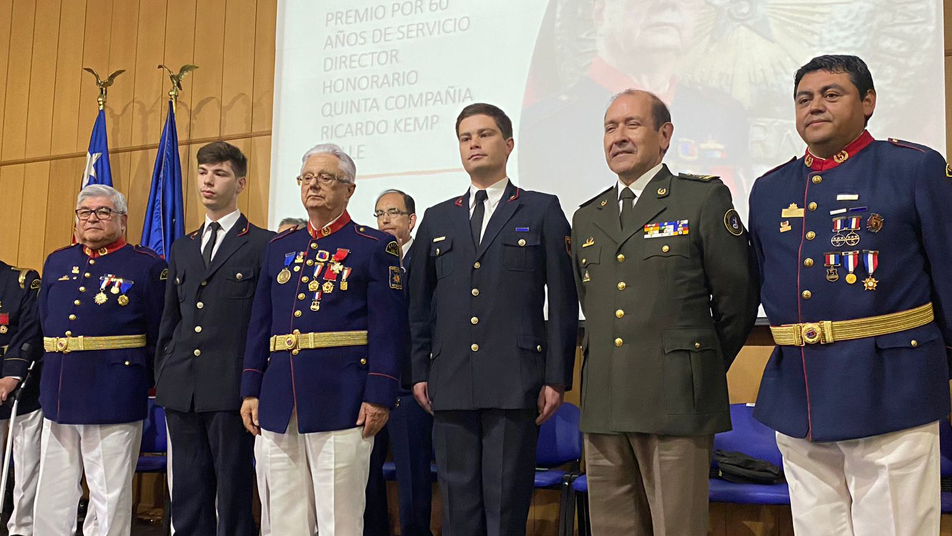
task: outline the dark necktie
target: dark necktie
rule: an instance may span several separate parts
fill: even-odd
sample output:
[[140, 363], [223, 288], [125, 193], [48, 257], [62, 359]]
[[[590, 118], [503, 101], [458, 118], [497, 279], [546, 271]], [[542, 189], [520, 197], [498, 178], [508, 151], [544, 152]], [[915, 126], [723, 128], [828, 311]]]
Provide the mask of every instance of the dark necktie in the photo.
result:
[[484, 201], [488, 199], [488, 193], [484, 190], [478, 190], [475, 195], [474, 208], [471, 220], [471, 227], [474, 244], [478, 246], [480, 242], [482, 228], [485, 212], [485, 205]]
[[629, 188], [625, 187], [621, 192], [622, 207], [621, 214], [621, 225], [623, 231], [629, 231], [633, 229], [636, 224], [633, 218], [634, 214], [634, 201], [636, 197], [634, 193]]
[[202, 254], [204, 262], [206, 268], [210, 265], [214, 248], [217, 240], [217, 231], [222, 228], [218, 222], [212, 222], [208, 228], [211, 233], [211, 235], [206, 245], [203, 250]]

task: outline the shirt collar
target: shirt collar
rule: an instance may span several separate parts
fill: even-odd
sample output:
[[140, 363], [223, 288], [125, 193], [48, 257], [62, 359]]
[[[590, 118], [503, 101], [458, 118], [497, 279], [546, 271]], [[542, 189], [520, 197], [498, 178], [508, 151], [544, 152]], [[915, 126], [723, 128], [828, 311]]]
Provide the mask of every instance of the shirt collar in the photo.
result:
[[316, 229], [308, 220], [307, 226], [307, 230], [311, 237], [315, 239], [328, 236], [341, 229], [347, 224], [351, 222], [351, 218], [346, 209], [341, 215], [337, 217], [320, 229]]
[[411, 238], [401, 246], [402, 248], [402, 256], [405, 257], [413, 242], [413, 239], [411, 235]]
[[[490, 207], [493, 207], [497, 205], [503, 196], [509, 183], [508, 177], [505, 177], [485, 189], [486, 190]], [[469, 192], [469, 198], [470, 208], [474, 206], [476, 192], [480, 189], [475, 185], [471, 185]]]
[[83, 252], [89, 257], [94, 259], [109, 254], [121, 248], [127, 244], [125, 238], [121, 238], [110, 245], [99, 248], [95, 250], [85, 246], [83, 248]]
[[637, 195], [640, 195], [644, 190], [647, 184], [661, 170], [663, 163], [659, 163], [650, 169], [637, 179], [629, 186], [627, 186], [619, 180], [617, 182], [616, 191], [619, 201], [621, 198], [622, 189], [627, 188]]
[[841, 151], [830, 158], [822, 158], [812, 154], [807, 148], [804, 158], [804, 164], [814, 171], [825, 171], [836, 167], [855, 155], [875, 141], [871, 134], [865, 129], [862, 134], [849, 144]]
[[[217, 221], [221, 227], [222, 231], [227, 234], [241, 216], [240, 210], [236, 210], [218, 219]], [[205, 226], [203, 233], [203, 237], [208, 230], [213, 221], [206, 213]]]

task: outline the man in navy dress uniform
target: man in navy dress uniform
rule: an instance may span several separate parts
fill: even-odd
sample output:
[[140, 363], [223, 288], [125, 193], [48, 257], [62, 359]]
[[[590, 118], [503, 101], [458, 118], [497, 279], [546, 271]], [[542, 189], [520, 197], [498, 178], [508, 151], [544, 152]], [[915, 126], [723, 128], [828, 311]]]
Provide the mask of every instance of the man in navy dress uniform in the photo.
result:
[[[432, 416], [416, 403], [409, 388], [400, 388], [396, 407], [392, 410], [387, 425], [376, 437], [371, 457], [370, 474], [368, 481], [364, 536], [379, 536], [389, 534], [389, 520], [387, 508], [386, 484], [382, 469], [389, 446], [392, 450], [398, 489], [401, 534], [408, 536], [432, 536], [430, 526], [432, 495], [431, 461], [432, 457]], [[394, 236], [401, 246], [403, 273], [406, 281], [412, 256], [414, 239], [411, 234], [417, 221], [414, 198], [400, 190], [388, 190], [378, 195], [374, 214], [379, 229]], [[401, 366], [401, 384], [410, 384], [409, 358]]]
[[253, 437], [247, 434], [238, 413], [241, 403], [239, 393], [246, 335], [256, 283], [268, 241], [275, 234], [251, 224], [238, 209], [238, 197], [247, 184], [247, 160], [238, 148], [220, 140], [202, 147], [197, 154], [197, 186], [207, 215], [201, 229], [177, 239], [171, 248], [168, 284], [156, 358], [156, 403], [165, 408], [169, 437], [172, 528], [180, 536], [225, 534], [237, 536], [250, 536], [258, 534], [251, 511], [253, 499]]
[[41, 371], [42, 339], [37, 308], [37, 298], [41, 283], [39, 276], [35, 270], [12, 267], [0, 261], [0, 355], [3, 359], [2, 374], [0, 381], [0, 402], [5, 402], [26, 375], [31, 362], [37, 361], [31, 373], [31, 378], [19, 396], [19, 403], [12, 435], [7, 435], [12, 404], [8, 403], [0, 407], [0, 430], [3, 434], [0, 447], [4, 447], [6, 439], [12, 436], [14, 440], [12, 455], [14, 467], [13, 498], [13, 510], [7, 525], [9, 535], [29, 535], [33, 533], [33, 511], [39, 465], [41, 431], [43, 424], [43, 414], [39, 404], [39, 379]]
[[168, 272], [166, 262], [150, 250], [125, 243], [127, 207], [124, 195], [107, 185], [86, 186], [78, 196], [75, 221], [78, 243], [52, 253], [46, 260], [38, 303], [45, 350], [40, 399], [44, 414], [40, 470], [35, 505], [34, 536], [64, 536], [75, 529], [77, 505], [82, 494], [81, 479], [85, 475], [90, 495], [90, 507], [98, 523], [98, 536], [130, 535], [132, 515], [132, 480], [139, 452], [149, 390], [153, 384], [152, 368]]
[[[434, 415], [435, 450], [444, 512], [443, 530], [453, 535], [524, 535], [533, 486], [538, 426], [556, 412], [572, 382], [578, 323], [578, 305], [570, 255], [570, 228], [556, 196], [516, 188], [507, 177], [506, 164], [514, 146], [511, 121], [499, 107], [478, 103], [463, 108], [456, 125], [461, 161], [472, 181], [468, 192], [428, 209], [419, 229], [409, 277], [413, 392], [418, 402]], [[544, 315], [544, 301], [548, 298], [548, 323]]]
[[241, 411], [247, 430], [262, 435], [262, 451], [268, 459], [271, 533], [290, 536], [312, 536], [314, 512], [320, 533], [341, 536], [361, 536], [369, 462], [374, 436], [384, 425], [397, 397], [399, 366], [405, 358], [407, 323], [399, 244], [391, 235], [353, 222], [345, 208], [355, 189], [355, 164], [336, 144], [321, 144], [306, 152], [298, 181], [309, 218], [307, 227], [282, 232], [269, 243], [256, 291], [248, 335], [241, 392], [244, 399]]
[[805, 155], [773, 170], [756, 181], [750, 197], [750, 232], [760, 267], [763, 303], [777, 345], [764, 371], [754, 416], [776, 430], [789, 486], [795, 532], [799, 535], [922, 535], [939, 533], [940, 510], [939, 420], [950, 413], [948, 357], [952, 351], [952, 232], [947, 213], [952, 203], [952, 174], [940, 154], [926, 147], [896, 140], [876, 141], [865, 129], [878, 99], [867, 64], [855, 56], [819, 56], [800, 68], [795, 77], [794, 92], [797, 131], [808, 146]]

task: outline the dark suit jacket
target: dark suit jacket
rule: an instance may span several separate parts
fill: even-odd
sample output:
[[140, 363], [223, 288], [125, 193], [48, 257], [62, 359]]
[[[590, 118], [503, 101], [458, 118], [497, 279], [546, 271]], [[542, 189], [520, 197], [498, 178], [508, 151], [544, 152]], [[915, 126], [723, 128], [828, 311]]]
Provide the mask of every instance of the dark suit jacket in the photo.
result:
[[[410, 273], [410, 319], [412, 339], [412, 382], [427, 382], [433, 410], [502, 409], [535, 409], [542, 384], [571, 386], [575, 354], [578, 316], [577, 299], [568, 249], [570, 228], [555, 196], [516, 188], [510, 183], [489, 221], [478, 249], [473, 243], [469, 219], [469, 194], [441, 203], [427, 210], [418, 232]], [[542, 313], [548, 285], [548, 327]]]
[[267, 244], [274, 233], [250, 224], [242, 214], [225, 236], [209, 267], [204, 266], [201, 249], [204, 227], [175, 241], [171, 249], [165, 311], [162, 319], [155, 363], [156, 377], [156, 402], [161, 406], [179, 411], [235, 411], [241, 407], [239, 391], [247, 331], [256, 284]]
[[[407, 332], [407, 339], [408, 346], [406, 358], [401, 367], [401, 388], [399, 392], [399, 396], [406, 396], [412, 394], [412, 373], [410, 353], [412, 349], [410, 334]], [[404, 292], [409, 300], [409, 280], [411, 260], [416, 246], [416, 241], [413, 242], [402, 259], [402, 264], [404, 272]]]

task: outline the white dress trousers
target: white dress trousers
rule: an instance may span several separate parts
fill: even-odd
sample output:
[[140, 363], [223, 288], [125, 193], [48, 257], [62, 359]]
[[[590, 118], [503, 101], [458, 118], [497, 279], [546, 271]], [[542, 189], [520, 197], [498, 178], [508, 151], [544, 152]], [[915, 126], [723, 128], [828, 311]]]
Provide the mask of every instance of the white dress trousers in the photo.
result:
[[81, 480], [85, 474], [90, 497], [89, 514], [95, 515], [95, 533], [84, 536], [129, 536], [131, 532], [133, 487], [132, 482], [141, 445], [142, 421], [105, 425], [75, 425], [59, 424], [44, 418], [41, 444], [40, 463], [34, 514], [34, 536], [63, 536], [73, 534], [76, 521], [77, 507], [82, 494]]
[[[13, 511], [7, 525], [9, 534], [28, 535], [33, 533], [33, 515], [39, 469], [43, 415], [42, 410], [38, 410], [16, 417], [14, 425], [12, 458], [14, 470], [13, 489]], [[5, 452], [9, 429], [9, 420], [0, 420], [0, 452]]]
[[260, 451], [266, 476], [269, 499], [270, 530], [272, 534], [284, 536], [312, 536], [316, 531], [322, 536], [363, 536], [363, 517], [366, 499], [365, 491], [369, 474], [369, 462], [374, 438], [362, 438], [363, 427], [335, 431], [300, 434], [297, 429], [296, 415], [292, 415], [287, 432], [282, 434], [262, 430]]
[[934, 422], [905, 430], [865, 438], [832, 442], [813, 442], [777, 433], [777, 443], [783, 457], [783, 464], [790, 493], [794, 530], [798, 536], [932, 536], [940, 534], [940, 467], [939, 422]]

